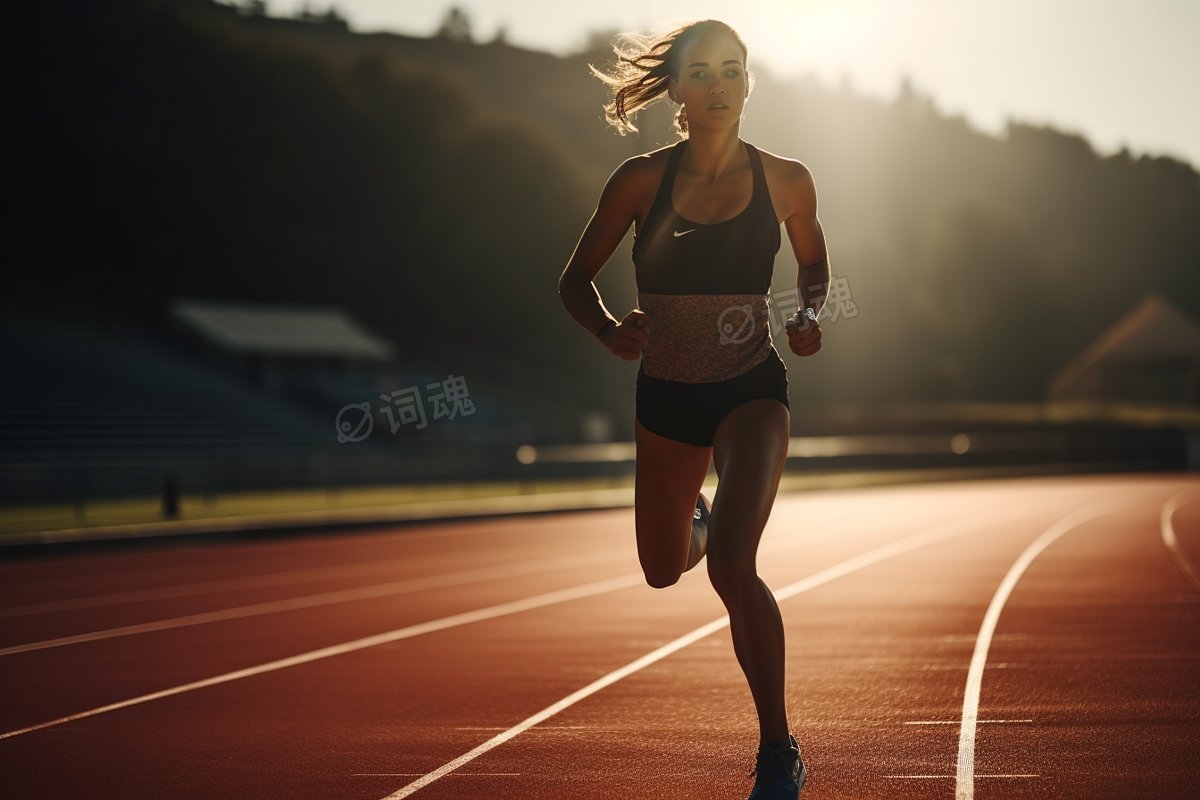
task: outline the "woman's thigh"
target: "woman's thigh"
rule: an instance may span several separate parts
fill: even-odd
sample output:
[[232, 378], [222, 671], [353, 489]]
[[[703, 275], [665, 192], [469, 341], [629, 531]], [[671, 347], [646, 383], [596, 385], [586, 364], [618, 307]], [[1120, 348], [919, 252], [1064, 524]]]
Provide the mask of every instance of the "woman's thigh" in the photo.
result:
[[664, 587], [676, 582], [686, 566], [695, 503], [710, 466], [712, 449], [671, 439], [652, 432], [635, 419], [636, 461], [635, 500], [635, 521], [639, 558], [647, 581], [651, 586]]
[[708, 550], [708, 567], [711, 576], [716, 570], [745, 570], [753, 567], [763, 531], [771, 512], [787, 457], [790, 425], [790, 408], [774, 399], [758, 398], [739, 405], [723, 418], [716, 431], [713, 450], [719, 482], [710, 520]]

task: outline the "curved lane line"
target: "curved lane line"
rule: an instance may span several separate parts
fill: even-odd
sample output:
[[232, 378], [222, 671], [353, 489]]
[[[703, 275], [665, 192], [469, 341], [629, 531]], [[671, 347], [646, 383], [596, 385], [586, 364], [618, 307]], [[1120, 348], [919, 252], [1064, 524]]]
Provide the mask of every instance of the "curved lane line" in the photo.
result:
[[1026, 548], [1010, 568], [993, 597], [985, 613], [970, 663], [964, 696], [957, 765], [955, 800], [974, 800], [974, 753], [981, 683], [988, 652], [1001, 611], [1015, 586], [1027, 568], [1039, 554], [1060, 537], [1083, 523], [1121, 508], [1132, 508], [1141, 503], [1131, 505], [1101, 501], [1076, 510], [1059, 519]]
[[[467, 752], [388, 795], [384, 800], [401, 800], [565, 709], [628, 676], [729, 625], [729, 616], [724, 615], [679, 637], [657, 649], [602, 677], [553, 704], [539, 711]], [[996, 519], [989, 518], [985, 521], [957, 519], [937, 526], [930, 530], [908, 536], [853, 557], [786, 586], [774, 592], [778, 602], [876, 563], [921, 547], [995, 525]], [[1032, 516], [1041, 516], [1045, 512], [1026, 512], [1008, 517], [1006, 523]]]
[[1162, 538], [1170, 554], [1180, 569], [1196, 589], [1200, 592], [1200, 576], [1187, 559], [1176, 537], [1172, 517], [1181, 504], [1177, 502], [1187, 491], [1171, 496], [1164, 504], [1161, 515], [1161, 532]]

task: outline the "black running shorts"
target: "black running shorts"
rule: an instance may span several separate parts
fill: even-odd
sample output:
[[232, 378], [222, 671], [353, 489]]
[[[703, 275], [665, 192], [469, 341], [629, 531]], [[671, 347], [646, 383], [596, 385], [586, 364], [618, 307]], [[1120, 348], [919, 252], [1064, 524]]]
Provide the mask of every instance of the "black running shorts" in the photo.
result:
[[728, 412], [746, 401], [764, 398], [777, 400], [789, 408], [787, 367], [773, 347], [769, 356], [753, 368], [731, 379], [706, 383], [688, 383], [650, 377], [639, 368], [636, 385], [636, 415], [643, 427], [656, 434], [692, 445], [711, 447], [716, 427]]

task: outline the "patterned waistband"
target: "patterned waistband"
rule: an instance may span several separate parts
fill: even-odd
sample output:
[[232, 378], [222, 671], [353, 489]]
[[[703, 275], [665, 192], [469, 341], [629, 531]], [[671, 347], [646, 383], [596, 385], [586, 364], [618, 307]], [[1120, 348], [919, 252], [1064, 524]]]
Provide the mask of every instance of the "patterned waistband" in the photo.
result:
[[702, 383], [731, 379], [759, 364], [773, 348], [770, 326], [769, 296], [761, 294], [745, 294], [679, 295], [639, 293], [639, 306], [650, 320], [649, 341], [642, 353], [642, 371], [650, 377], [692, 383]]

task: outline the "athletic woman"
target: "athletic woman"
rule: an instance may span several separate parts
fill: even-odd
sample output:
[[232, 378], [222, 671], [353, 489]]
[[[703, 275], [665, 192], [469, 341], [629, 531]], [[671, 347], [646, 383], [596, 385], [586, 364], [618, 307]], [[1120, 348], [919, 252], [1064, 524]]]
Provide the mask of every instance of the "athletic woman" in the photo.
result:
[[[735, 655], [747, 678], [759, 718], [760, 734], [751, 800], [795, 800], [807, 776], [799, 747], [789, 729], [784, 698], [785, 641], [781, 615], [772, 592], [756, 573], [757, 548], [773, 505], [786, 458], [790, 428], [787, 369], [772, 343], [768, 294], [783, 223], [798, 263], [800, 308], [786, 324], [789, 347], [797, 356], [812, 356], [822, 347], [817, 319], [830, 275], [825, 240], [817, 215], [815, 184], [805, 164], [760, 150], [739, 138], [743, 108], [752, 87], [746, 46], [739, 35], [723, 22], [703, 19], [655, 38], [626, 33], [615, 50], [619, 59], [613, 75], [592, 71], [613, 89], [605, 115], [621, 134], [636, 130], [629, 117], [664, 94], [679, 107], [675, 119], [679, 142], [626, 160], [611, 175], [558, 284], [567, 311], [616, 357], [641, 360], [636, 385], [636, 441], [635, 516], [639, 559], [649, 586], [668, 588], [707, 553], [709, 579], [728, 611]], [[593, 281], [633, 224], [636, 230], [633, 249], [639, 305], [618, 321], [606, 310]], [[699, 491], [714, 459], [719, 482], [712, 504]]]

